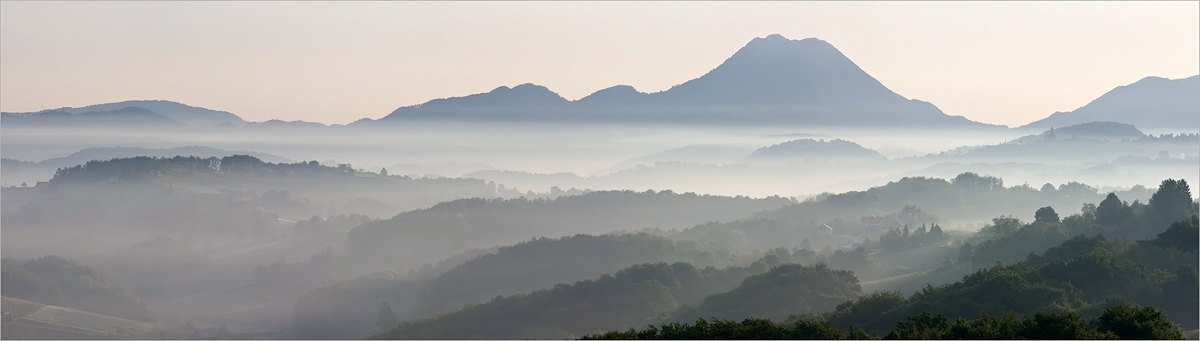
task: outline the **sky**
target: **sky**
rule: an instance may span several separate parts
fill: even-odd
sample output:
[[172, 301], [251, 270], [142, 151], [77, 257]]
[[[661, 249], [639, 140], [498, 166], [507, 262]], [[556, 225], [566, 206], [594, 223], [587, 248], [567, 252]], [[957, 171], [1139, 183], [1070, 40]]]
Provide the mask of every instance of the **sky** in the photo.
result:
[[140, 99], [160, 99], [231, 112], [253, 122], [274, 119], [343, 124], [362, 118], [379, 118], [399, 107], [527, 83], [543, 85], [572, 101], [613, 85], [630, 85], [643, 92], [659, 92], [709, 72], [752, 39], [777, 33], [794, 40], [815, 37], [829, 42], [881, 83], [903, 96], [930, 102], [948, 113], [987, 123], [1017, 126], [1082, 106], [1111, 89], [1152, 75], [1174, 79], [1200, 74], [1200, 2], [920, 2], [916, 3], [834, 2], [115, 2], [0, 2], [0, 7], [0, 111], [21, 112]]

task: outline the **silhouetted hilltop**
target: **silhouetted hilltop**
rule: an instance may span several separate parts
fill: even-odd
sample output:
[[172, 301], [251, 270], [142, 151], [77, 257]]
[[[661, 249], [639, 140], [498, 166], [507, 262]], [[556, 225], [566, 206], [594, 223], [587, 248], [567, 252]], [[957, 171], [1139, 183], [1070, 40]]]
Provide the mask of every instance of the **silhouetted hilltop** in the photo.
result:
[[1023, 126], [1017, 129], [1042, 130], [1095, 121], [1110, 121], [1131, 124], [1142, 129], [1171, 129], [1183, 131], [1195, 131], [1200, 125], [1200, 75], [1174, 80], [1154, 76], [1144, 78], [1132, 84], [1117, 87], [1082, 107], [1070, 112], [1057, 112], [1046, 118]]
[[818, 162], [843, 161], [887, 161], [886, 157], [875, 151], [849, 141], [839, 139], [829, 140], [798, 139], [771, 146], [760, 148], [746, 157], [746, 161], [756, 161], [773, 160], [777, 161]]
[[[423, 104], [399, 108], [379, 121], [427, 120], [450, 121], [627, 122], [646, 122], [700, 124], [786, 124], [842, 126], [878, 126], [882, 125], [984, 127], [988, 125], [945, 114], [930, 103], [905, 98], [893, 92], [865, 72], [829, 43], [815, 38], [791, 40], [777, 34], [753, 40], [716, 68], [702, 76], [657, 93], [641, 93], [626, 84], [603, 89], [577, 101], [568, 101], [543, 86], [524, 84], [513, 88], [501, 87], [487, 93], [433, 100]], [[372, 120], [361, 120], [355, 124], [368, 123]]]
[[162, 100], [131, 100], [120, 102], [94, 105], [77, 108], [63, 108], [62, 110], [75, 114], [99, 111], [109, 111], [131, 106], [143, 108], [194, 127], [209, 127], [228, 122], [239, 126], [245, 122], [237, 115], [224, 111], [220, 111], [197, 107], [175, 102]]
[[476, 94], [467, 96], [432, 100], [420, 105], [401, 107], [383, 119], [415, 119], [492, 120], [498, 119], [515, 120], [536, 119], [550, 112], [561, 112], [567, 109], [565, 105], [569, 102], [557, 94], [542, 86], [527, 83], [511, 88], [501, 86], [487, 93]]
[[0, 119], [4, 125], [17, 126], [47, 126], [70, 127], [102, 126], [111, 127], [182, 127], [186, 125], [182, 122], [166, 117], [148, 109], [130, 106], [106, 111], [92, 111], [77, 113], [69, 112], [70, 108], [49, 110], [30, 113], [0, 113]]

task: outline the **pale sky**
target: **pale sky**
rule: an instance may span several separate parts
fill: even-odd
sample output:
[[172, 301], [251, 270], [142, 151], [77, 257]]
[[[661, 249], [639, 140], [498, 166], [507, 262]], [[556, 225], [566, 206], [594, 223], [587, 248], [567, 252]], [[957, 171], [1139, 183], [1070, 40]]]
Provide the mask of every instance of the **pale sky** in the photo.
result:
[[160, 99], [231, 112], [253, 122], [274, 119], [345, 123], [364, 117], [380, 118], [398, 107], [526, 83], [543, 85], [572, 101], [612, 85], [628, 84], [644, 92], [656, 92], [705, 74], [752, 39], [778, 33], [792, 39], [815, 37], [830, 42], [868, 73], [902, 96], [931, 102], [947, 113], [983, 122], [1016, 126], [1081, 106], [1114, 87], [1154, 75], [1174, 79], [1200, 74], [1200, 2], [1031, 2], [971, 3], [769, 2], [762, 3], [680, 2], [431, 2], [4, 2], [0, 3], [0, 111], [18, 112], [137, 99]]

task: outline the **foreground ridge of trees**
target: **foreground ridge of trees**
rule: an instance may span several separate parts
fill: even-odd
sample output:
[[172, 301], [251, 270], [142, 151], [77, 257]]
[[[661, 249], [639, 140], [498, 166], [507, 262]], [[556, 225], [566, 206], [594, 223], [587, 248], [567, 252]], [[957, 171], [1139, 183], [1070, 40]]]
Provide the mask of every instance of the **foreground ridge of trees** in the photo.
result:
[[1197, 216], [1193, 216], [1173, 224], [1154, 239], [1133, 242], [1122, 239], [1107, 240], [1103, 235], [1079, 235], [1045, 251], [1041, 255], [1030, 254], [1025, 261], [1010, 265], [998, 264], [967, 275], [958, 282], [925, 288], [907, 298], [894, 291], [878, 291], [839, 305], [836, 310], [825, 315], [828, 321], [843, 329], [853, 325], [874, 334], [884, 334], [897, 322], [921, 313], [944, 314], [950, 318], [975, 317], [982, 313], [1001, 315], [1010, 312], [1021, 314], [1052, 311], [1077, 311], [1085, 317], [1097, 316], [1104, 308], [1125, 303], [1133, 303], [1151, 306], [1174, 317], [1173, 321], [1189, 329], [1197, 328], [1197, 286], [1197, 246], [1200, 235], [1197, 231]]
[[[930, 340], [973, 339], [1125, 339], [1135, 340], [1156, 339], [1184, 339], [1183, 330], [1171, 322], [1164, 313], [1154, 307], [1120, 304], [1107, 309], [1097, 318], [1086, 320], [1075, 312], [1056, 313], [1052, 312], [1020, 316], [1011, 313], [1000, 317], [995, 317], [985, 314], [974, 320], [959, 318], [951, 322], [945, 315], [932, 315], [927, 312], [911, 316], [895, 325], [893, 329], [881, 337], [886, 340], [926, 339]], [[690, 339], [824, 339], [837, 340], [878, 338], [852, 326], [845, 332], [827, 321], [802, 318], [783, 323], [761, 318], [748, 318], [740, 322], [715, 318], [710, 321], [700, 318], [693, 324], [673, 322], [656, 327], [652, 325], [640, 330], [615, 331], [585, 336], [583, 340], [620, 339], [657, 339], [661, 340]]]

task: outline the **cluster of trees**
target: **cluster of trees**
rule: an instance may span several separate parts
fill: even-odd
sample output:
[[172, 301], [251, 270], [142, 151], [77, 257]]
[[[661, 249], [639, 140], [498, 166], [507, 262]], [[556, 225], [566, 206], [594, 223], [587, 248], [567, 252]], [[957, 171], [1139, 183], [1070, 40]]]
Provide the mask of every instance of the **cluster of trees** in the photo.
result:
[[891, 229], [881, 236], [879, 240], [882, 249], [892, 252], [899, 252], [909, 248], [913, 248], [940, 243], [948, 239], [948, 235], [945, 234], [940, 226], [936, 224], [927, 229], [923, 223], [920, 227], [910, 234], [908, 225], [904, 225], [902, 229]]
[[151, 321], [152, 318], [141, 300], [128, 293], [105, 273], [94, 267], [75, 260], [53, 255], [32, 259], [3, 258], [2, 263], [2, 281], [0, 285], [3, 295], [44, 304], [61, 306], [136, 320]]
[[[1074, 312], [1057, 313], [1049, 312], [1020, 316], [1009, 314], [999, 317], [984, 314], [975, 320], [959, 318], [951, 322], [945, 315], [924, 313], [908, 317], [881, 337], [886, 340], [1015, 339], [1114, 339], [1137, 340], [1160, 339], [1184, 339], [1184, 332], [1161, 312], [1153, 307], [1143, 307], [1135, 305], [1119, 305], [1106, 309], [1102, 315], [1089, 321]], [[707, 320], [700, 318], [693, 324], [675, 322], [638, 330], [614, 331], [586, 336], [580, 339], [589, 340], [638, 339], [679, 340], [683, 339], [700, 340], [772, 339], [781, 340], [810, 339], [846, 340], [878, 339], [876, 337], [852, 326], [845, 332], [827, 321], [801, 318], [781, 323], [762, 318], [747, 318], [740, 322], [717, 318]]]
[[1061, 219], [1052, 207], [1044, 207], [1035, 212], [1035, 222], [1025, 223], [1014, 217], [1001, 217], [993, 219], [993, 223], [981, 229], [978, 237], [987, 239], [975, 245], [963, 244], [963, 256], [976, 266], [986, 266], [998, 261], [1010, 264], [1024, 259], [1029, 253], [1044, 250], [1078, 234], [1095, 234], [1102, 233], [1107, 236], [1137, 239], [1152, 237], [1166, 229], [1174, 221], [1182, 220], [1197, 212], [1197, 205], [1192, 201], [1190, 188], [1184, 180], [1167, 179], [1163, 181], [1146, 206], [1135, 202], [1131, 204], [1121, 201], [1115, 193], [1110, 193], [1100, 205], [1084, 204], [1081, 212]]
[[763, 210], [776, 208], [793, 202], [789, 199], [774, 197], [759, 199], [670, 192], [598, 191], [576, 196], [564, 196], [553, 200], [507, 199], [462, 199], [440, 203], [429, 208], [406, 212], [390, 219], [371, 222], [354, 228], [347, 237], [346, 256], [358, 262], [376, 263], [389, 268], [418, 266], [423, 263], [441, 259], [468, 249], [514, 244], [535, 237], [554, 238], [582, 233], [597, 234], [646, 228], [679, 229], [710, 221], [730, 221]]

